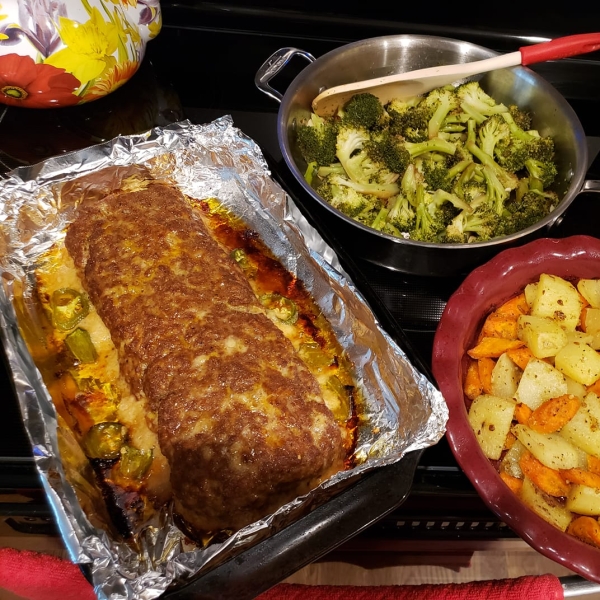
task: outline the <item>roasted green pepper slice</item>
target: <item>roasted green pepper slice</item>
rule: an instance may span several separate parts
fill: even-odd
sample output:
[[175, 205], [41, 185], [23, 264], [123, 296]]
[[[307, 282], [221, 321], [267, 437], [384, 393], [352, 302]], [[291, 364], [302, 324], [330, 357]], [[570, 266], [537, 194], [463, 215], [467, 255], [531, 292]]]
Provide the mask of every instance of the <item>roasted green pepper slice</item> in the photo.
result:
[[298, 311], [296, 303], [292, 300], [285, 297], [277, 293], [263, 294], [259, 299], [261, 303], [267, 310], [271, 314], [284, 323], [292, 324], [296, 322], [298, 318]]
[[140, 450], [131, 446], [126, 445], [121, 447], [120, 452], [120, 459], [113, 469], [119, 477], [121, 477], [137, 481], [141, 480], [147, 473], [152, 463], [153, 458], [153, 454], [152, 450]]
[[243, 248], [238, 248], [231, 251], [230, 255], [233, 260], [240, 266], [246, 275], [251, 277], [257, 274], [257, 267], [251, 263], [249, 259], [247, 254]]
[[338, 377], [334, 375], [328, 378], [326, 386], [336, 394], [339, 399], [339, 405], [335, 408], [333, 410], [334, 417], [338, 420], [347, 420], [350, 416], [350, 404], [349, 391], [347, 388]]
[[91, 340], [89, 333], [85, 330], [81, 328], [78, 328], [65, 338], [65, 343], [75, 358], [82, 363], [92, 363], [96, 361], [98, 357], [97, 352]]
[[300, 356], [305, 363], [310, 367], [316, 368], [329, 366], [332, 362], [331, 357], [326, 354], [316, 342], [308, 342], [300, 344], [298, 351]]
[[93, 425], [84, 437], [83, 445], [86, 455], [91, 458], [110, 460], [121, 457], [121, 448], [123, 447], [127, 433], [126, 427], [120, 423], [116, 422], [104, 422]]
[[84, 393], [91, 394], [100, 393], [105, 396], [108, 401], [116, 405], [120, 400], [120, 395], [115, 385], [109, 382], [105, 382], [93, 377], [78, 377], [76, 373], [73, 376], [80, 391]]
[[76, 290], [69, 288], [62, 288], [54, 291], [51, 297], [52, 320], [55, 327], [62, 331], [67, 331], [72, 329], [89, 314], [89, 303], [87, 297]]

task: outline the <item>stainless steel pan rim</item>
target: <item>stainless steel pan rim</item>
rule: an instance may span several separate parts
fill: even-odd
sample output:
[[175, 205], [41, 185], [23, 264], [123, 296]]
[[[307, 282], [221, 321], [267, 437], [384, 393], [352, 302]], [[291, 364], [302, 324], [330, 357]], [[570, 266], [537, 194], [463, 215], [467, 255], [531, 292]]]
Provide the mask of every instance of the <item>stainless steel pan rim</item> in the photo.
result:
[[[480, 78], [482, 86], [495, 98], [505, 103], [514, 103], [533, 112], [535, 126], [544, 135], [552, 135], [556, 142], [559, 175], [557, 191], [562, 198], [553, 212], [541, 221], [520, 232], [494, 240], [469, 244], [439, 244], [414, 241], [385, 234], [356, 222], [328, 204], [304, 180], [305, 165], [295, 146], [294, 133], [296, 124], [309, 116], [311, 100], [322, 91], [334, 85], [435, 65], [478, 60], [497, 55], [494, 51], [468, 42], [444, 37], [411, 34], [369, 38], [341, 46], [316, 59], [307, 52], [293, 48], [283, 48], [272, 55], [257, 72], [256, 84], [259, 89], [280, 103], [277, 124], [277, 136], [284, 161], [295, 178], [310, 197], [339, 219], [341, 227], [360, 236], [366, 243], [364, 258], [391, 269], [418, 274], [440, 276], [466, 272], [504, 249], [544, 235], [551, 235], [551, 229], [580, 191], [600, 191], [600, 182], [585, 181], [587, 166], [587, 148], [584, 131], [578, 117], [564, 97], [547, 81], [526, 67], [515, 67], [492, 72]], [[270, 87], [269, 81], [297, 54], [311, 63], [296, 76], [283, 95]]]

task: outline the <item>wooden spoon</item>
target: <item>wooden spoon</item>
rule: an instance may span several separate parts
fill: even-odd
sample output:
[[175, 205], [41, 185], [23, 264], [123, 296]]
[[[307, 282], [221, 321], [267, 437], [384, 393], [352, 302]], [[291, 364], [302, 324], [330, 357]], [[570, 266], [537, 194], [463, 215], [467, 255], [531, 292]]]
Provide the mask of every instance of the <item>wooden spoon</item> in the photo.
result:
[[384, 104], [395, 98], [404, 99], [427, 93], [435, 88], [450, 84], [466, 77], [499, 69], [535, 63], [588, 53], [600, 49], [600, 33], [589, 33], [562, 37], [546, 42], [522, 47], [517, 51], [483, 60], [451, 65], [446, 65], [416, 70], [332, 87], [319, 94], [312, 102], [312, 109], [318, 116], [331, 116], [355, 94], [367, 92], [374, 94]]

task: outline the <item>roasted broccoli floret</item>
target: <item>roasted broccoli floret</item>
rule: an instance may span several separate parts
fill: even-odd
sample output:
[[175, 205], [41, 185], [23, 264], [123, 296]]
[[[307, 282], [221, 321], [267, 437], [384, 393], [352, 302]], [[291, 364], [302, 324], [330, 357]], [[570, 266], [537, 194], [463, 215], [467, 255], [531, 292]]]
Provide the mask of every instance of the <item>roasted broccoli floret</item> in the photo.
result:
[[416, 218], [416, 214], [409, 200], [403, 194], [399, 194], [394, 198], [389, 200], [394, 200], [387, 216], [387, 221], [382, 231], [395, 235], [399, 235], [414, 228]]
[[444, 232], [444, 228], [440, 219], [436, 218], [436, 214], [438, 206], [432, 203], [432, 198], [430, 194], [427, 194], [423, 185], [419, 184], [416, 191], [415, 227], [410, 233], [410, 238], [416, 240], [434, 243], [439, 242]]
[[322, 118], [313, 113], [306, 124], [299, 125], [297, 129], [297, 137], [298, 147], [302, 155], [308, 164], [314, 162], [319, 166], [329, 165], [336, 160], [336, 146], [338, 127], [332, 120]]
[[499, 141], [495, 148], [495, 152], [494, 156], [499, 165], [508, 171], [515, 173], [519, 172], [524, 168], [525, 162], [530, 156], [530, 149], [528, 143], [511, 135], [507, 138]]
[[370, 140], [370, 136], [367, 130], [362, 128], [346, 127], [341, 127], [337, 137], [336, 148], [336, 156], [349, 178], [356, 182], [368, 182], [370, 178], [370, 174], [365, 174], [363, 163], [367, 155], [362, 150]]
[[495, 156], [495, 149], [498, 143], [506, 143], [510, 137], [510, 128], [504, 119], [498, 113], [488, 118], [479, 126], [478, 130], [479, 146], [485, 153], [493, 157]]
[[521, 128], [514, 119], [511, 113], [507, 112], [502, 114], [503, 119], [505, 120], [509, 127], [512, 136], [518, 139], [520, 139], [526, 142], [531, 141], [532, 137], [533, 137], [528, 131]]
[[438, 160], [436, 156], [432, 152], [418, 157], [415, 162], [416, 166], [422, 174], [428, 190], [433, 191], [438, 189], [442, 189], [448, 192], [452, 191], [452, 180], [449, 175], [449, 170], [444, 160]]
[[532, 159], [544, 162], [549, 162], [553, 161], [555, 148], [553, 139], [549, 137], [534, 136], [532, 140], [528, 144], [528, 148], [529, 154]]
[[532, 120], [530, 115], [527, 111], [520, 109], [516, 104], [512, 104], [508, 106], [509, 113], [513, 120], [519, 128], [526, 131], [531, 129]]
[[482, 201], [485, 196], [486, 202], [489, 198], [488, 193], [488, 186], [486, 181], [481, 182], [474, 178], [472, 178], [463, 183], [461, 190], [463, 194], [456, 194], [471, 205]]
[[494, 114], [508, 112], [508, 108], [504, 105], [497, 102], [483, 90], [477, 81], [470, 81], [460, 85], [456, 89], [456, 93], [462, 110], [468, 114], [478, 123], [482, 123], [488, 117]]
[[483, 165], [482, 165], [471, 160], [461, 172], [453, 180], [452, 192], [459, 197], [463, 199], [469, 194], [473, 195], [476, 190], [482, 190], [487, 194], [487, 188], [485, 178], [483, 174]]
[[402, 102], [397, 100], [394, 100], [386, 105], [386, 110], [390, 118], [389, 127], [390, 132], [394, 135], [400, 135], [407, 141], [415, 143], [426, 141], [429, 137], [429, 122], [432, 116], [433, 112], [432, 108], [421, 102], [422, 98], [416, 98], [409, 101]]
[[330, 204], [335, 208], [352, 218], [356, 218], [363, 213], [368, 214], [376, 213], [379, 209], [381, 205], [380, 201], [374, 197], [363, 194], [352, 188], [344, 185], [339, 185], [333, 177], [333, 175], [325, 178], [317, 189], [318, 193]]
[[368, 93], [360, 93], [353, 96], [344, 106], [342, 112], [342, 118], [345, 124], [351, 126], [370, 130], [383, 125], [388, 116], [378, 98], [372, 94]]
[[414, 163], [410, 163], [407, 168], [400, 182], [401, 193], [406, 197], [413, 207], [416, 207], [417, 202], [416, 199], [416, 193], [418, 186], [424, 187], [424, 181], [422, 173], [417, 169]]
[[502, 116], [507, 123], [511, 132], [511, 136], [514, 140], [518, 140], [526, 144], [528, 158], [532, 158], [536, 160], [549, 161], [553, 160], [554, 150], [554, 143], [551, 137], [542, 137], [536, 130], [524, 130], [519, 126], [510, 113], [503, 113]]
[[366, 146], [367, 155], [374, 161], [383, 164], [390, 171], [398, 174], [403, 175], [411, 159], [410, 153], [399, 138], [387, 131], [378, 136], [373, 138]]
[[541, 220], [549, 214], [555, 207], [558, 202], [558, 196], [553, 192], [540, 192], [530, 191], [523, 196], [520, 201], [515, 201], [508, 203], [500, 225], [498, 229], [499, 235], [508, 235], [515, 233], [533, 225]]
[[457, 210], [472, 211], [471, 207], [456, 195], [438, 189], [432, 194], [427, 193], [423, 185], [419, 184], [417, 188], [416, 199], [416, 220], [415, 229], [410, 232], [410, 237], [417, 240], [438, 243], [444, 241], [446, 224], [454, 215]]
[[500, 219], [500, 217], [484, 203], [483, 205], [472, 212], [462, 211], [453, 219], [446, 229], [446, 241], [457, 243], [467, 243], [477, 241], [487, 241], [495, 237]]
[[556, 166], [553, 162], [536, 160], [532, 158], [525, 161], [525, 165], [530, 177], [540, 181], [543, 189], [545, 189], [552, 185], [557, 175], [557, 170]]
[[516, 189], [518, 182], [518, 178], [515, 174], [508, 171], [499, 165], [494, 158], [482, 150], [477, 144], [475, 140], [475, 132], [474, 123], [469, 121], [469, 133], [466, 145], [467, 150], [472, 153], [474, 157], [478, 159], [481, 164], [488, 166], [507, 194], [512, 190]]

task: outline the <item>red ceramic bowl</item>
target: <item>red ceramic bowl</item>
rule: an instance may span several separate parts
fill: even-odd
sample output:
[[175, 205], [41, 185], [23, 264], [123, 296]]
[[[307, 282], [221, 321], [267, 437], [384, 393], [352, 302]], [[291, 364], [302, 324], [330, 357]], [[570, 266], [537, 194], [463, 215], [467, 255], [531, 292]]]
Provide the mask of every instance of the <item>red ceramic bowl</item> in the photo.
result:
[[539, 517], [515, 496], [502, 481], [494, 468], [481, 450], [467, 419], [463, 382], [466, 365], [466, 350], [473, 346], [477, 332], [489, 312], [521, 291], [525, 285], [538, 279], [540, 274], [547, 273], [563, 277], [600, 278], [600, 239], [586, 236], [573, 236], [562, 239], [539, 239], [520, 247], [503, 251], [490, 261], [473, 271], [449, 300], [442, 315], [434, 340], [432, 366], [435, 378], [449, 408], [449, 418], [446, 436], [457, 461], [487, 506], [524, 540], [542, 554], [590, 580], [600, 582], [600, 551], [557, 529]]

